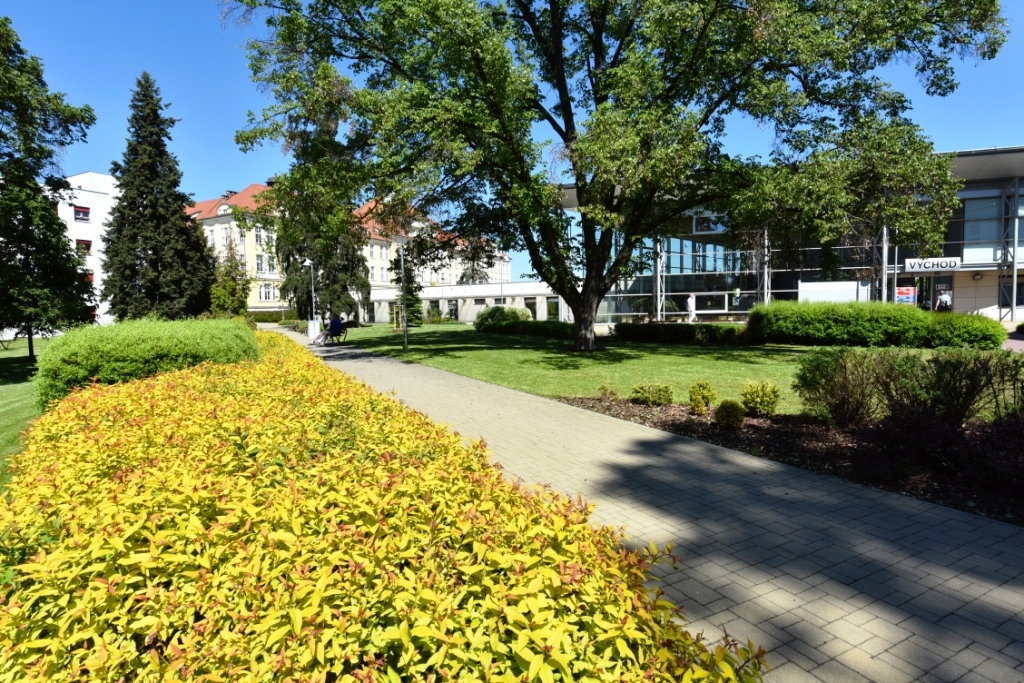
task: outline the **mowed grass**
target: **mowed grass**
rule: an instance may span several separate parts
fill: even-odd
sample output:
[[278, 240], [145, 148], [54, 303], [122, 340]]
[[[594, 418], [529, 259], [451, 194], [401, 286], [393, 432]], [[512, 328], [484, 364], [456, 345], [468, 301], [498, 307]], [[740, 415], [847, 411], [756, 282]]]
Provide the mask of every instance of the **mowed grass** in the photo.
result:
[[796, 413], [801, 410], [800, 401], [791, 389], [798, 357], [807, 349], [793, 346], [692, 346], [625, 343], [599, 338], [601, 350], [593, 353], [574, 353], [570, 341], [526, 336], [477, 333], [470, 325], [442, 324], [409, 329], [409, 354], [402, 353], [402, 335], [392, 331], [390, 325], [376, 325], [350, 331], [347, 343], [364, 349], [445, 370], [484, 381], [543, 396], [596, 396], [601, 385], [614, 388], [625, 398], [635, 384], [644, 383], [672, 385], [675, 403], [687, 403], [689, 387], [697, 380], [707, 380], [717, 389], [720, 399], [739, 399], [742, 388], [748, 380], [770, 380], [781, 388], [780, 412]]
[[[28, 360], [27, 353], [27, 340], [19, 339], [6, 350], [0, 348], [0, 490], [7, 484], [7, 464], [10, 457], [21, 449], [20, 436], [30, 421], [38, 417], [40, 413], [36, 406], [34, 386], [30, 380], [36, 369], [35, 363]], [[46, 340], [36, 339], [34, 344], [37, 357], [46, 344]]]

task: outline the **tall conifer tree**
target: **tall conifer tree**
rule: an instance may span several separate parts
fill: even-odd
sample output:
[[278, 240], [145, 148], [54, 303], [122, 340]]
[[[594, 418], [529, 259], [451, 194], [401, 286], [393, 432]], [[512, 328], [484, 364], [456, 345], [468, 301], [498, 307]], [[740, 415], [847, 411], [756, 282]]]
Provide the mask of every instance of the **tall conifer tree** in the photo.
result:
[[210, 288], [214, 280], [215, 257], [200, 227], [184, 212], [193, 202], [179, 189], [181, 178], [176, 159], [167, 149], [171, 128], [178, 120], [162, 115], [165, 108], [153, 78], [145, 71], [138, 80], [132, 97], [127, 146], [121, 162], [113, 162], [111, 172], [119, 182], [120, 195], [111, 215], [104, 238], [106, 278], [102, 297], [109, 302], [112, 314], [119, 319], [138, 318], [153, 314], [172, 319], [197, 315], [210, 309]]

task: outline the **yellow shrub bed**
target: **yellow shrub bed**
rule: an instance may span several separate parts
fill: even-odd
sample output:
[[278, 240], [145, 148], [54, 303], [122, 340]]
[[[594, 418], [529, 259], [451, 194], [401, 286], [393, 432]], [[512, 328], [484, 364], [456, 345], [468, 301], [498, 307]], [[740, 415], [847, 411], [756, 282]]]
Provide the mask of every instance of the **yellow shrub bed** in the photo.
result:
[[329, 368], [283, 336], [260, 332], [261, 360], [233, 365], [205, 365], [125, 384], [92, 387], [73, 393], [35, 422], [0, 510], [0, 681], [381, 681], [491, 680], [495, 681], [760, 680], [762, 657], [735, 643], [704, 646], [676, 624], [674, 608], [645, 591], [646, 570], [658, 552], [627, 553], [613, 529], [591, 527], [586, 506], [541, 490], [526, 490], [507, 482], [478, 445], [468, 447], [425, 417]]

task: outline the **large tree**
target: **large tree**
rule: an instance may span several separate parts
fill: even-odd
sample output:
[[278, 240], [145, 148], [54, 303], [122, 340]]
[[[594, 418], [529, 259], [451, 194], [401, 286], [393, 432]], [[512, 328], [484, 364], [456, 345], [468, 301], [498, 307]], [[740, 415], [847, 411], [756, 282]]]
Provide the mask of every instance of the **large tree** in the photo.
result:
[[82, 260], [66, 236], [66, 227], [55, 211], [55, 205], [64, 198], [71, 186], [61, 176], [56, 161], [58, 151], [65, 146], [85, 140], [87, 129], [96, 121], [92, 108], [70, 106], [61, 93], [51, 93], [44, 79], [42, 62], [23, 49], [9, 19], [0, 16], [0, 303], [0, 329], [13, 329], [29, 338], [29, 357], [34, 357], [33, 334], [39, 331], [52, 331], [91, 319], [92, 286]]
[[176, 159], [167, 146], [175, 119], [164, 116], [165, 105], [153, 78], [145, 71], [137, 81], [130, 104], [129, 135], [122, 161], [112, 163], [111, 173], [117, 180], [120, 193], [111, 214], [104, 237], [104, 268], [106, 275], [102, 295], [110, 304], [111, 313], [118, 319], [140, 318], [153, 314], [170, 319], [195, 316], [209, 310], [211, 285], [214, 281], [215, 257], [200, 226], [185, 213], [185, 207], [192, 205], [191, 198], [180, 190], [181, 174]]
[[[371, 141], [376, 195], [449, 216], [441, 222], [451, 231], [472, 227], [503, 248], [525, 249], [536, 273], [567, 301], [576, 321], [576, 349], [592, 349], [597, 306], [609, 289], [635, 266], [635, 253], [646, 238], [673, 233], [694, 208], [720, 205], [758, 180], [761, 163], [727, 157], [721, 146], [729, 125], [744, 114], [775, 134], [777, 147], [801, 157], [836, 143], [837, 134], [868, 118], [900, 126], [910, 103], [876, 75], [880, 67], [912, 61], [929, 95], [946, 95], [956, 87], [952, 62], [962, 56], [992, 59], [1005, 38], [998, 0], [849, 0], [839, 3], [775, 0], [447, 0], [235, 0], [247, 13], [265, 12], [270, 38], [250, 44], [255, 79], [271, 87], [316, 72], [309, 64], [347, 66], [357, 73], [362, 87], [352, 93], [352, 131]], [[562, 209], [562, 183], [571, 184], [580, 213], [575, 221]], [[945, 225], [937, 219], [927, 229], [938, 235]]]
[[[365, 146], [358, 138], [339, 140], [339, 127], [350, 117], [349, 104], [351, 92], [347, 82], [332, 69], [317, 65], [305, 77], [275, 84], [275, 96], [285, 103], [272, 109], [262, 120], [250, 115], [252, 126], [236, 135], [238, 143], [246, 150], [267, 142], [279, 142], [292, 156], [293, 162], [288, 172], [275, 177], [270, 188], [258, 196], [256, 210], [248, 215], [236, 213], [236, 218], [246, 227], [262, 226], [273, 234], [272, 245], [285, 278], [280, 289], [282, 296], [292, 301], [301, 317], [326, 316], [332, 313], [354, 315], [360, 303], [368, 305], [370, 286], [366, 261], [362, 250], [369, 238], [365, 223], [373, 218], [372, 213], [356, 214], [363, 177], [361, 155]], [[311, 276], [316, 290], [316, 306], [312, 302]], [[312, 266], [304, 265], [308, 258]]]

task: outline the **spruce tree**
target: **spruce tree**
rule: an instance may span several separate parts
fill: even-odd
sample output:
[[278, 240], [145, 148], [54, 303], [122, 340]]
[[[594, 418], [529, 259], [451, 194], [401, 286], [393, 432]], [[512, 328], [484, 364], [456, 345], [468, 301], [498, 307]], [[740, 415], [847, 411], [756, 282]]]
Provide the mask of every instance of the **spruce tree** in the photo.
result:
[[423, 325], [423, 306], [420, 294], [422, 286], [417, 280], [414, 267], [408, 258], [404, 261], [405, 275], [403, 292], [402, 261], [401, 256], [395, 256], [391, 262], [391, 268], [393, 275], [393, 283], [399, 288], [397, 303], [407, 314], [408, 326], [413, 327]]
[[44, 79], [41, 61], [24, 51], [8, 17], [0, 17], [0, 329], [14, 329], [17, 333], [28, 337], [30, 359], [34, 356], [33, 333], [59, 330], [92, 319], [93, 290], [81, 258], [67, 238], [66, 227], [54, 209], [54, 205], [65, 198], [70, 186], [61, 175], [56, 162], [58, 149], [85, 139], [86, 131], [96, 120], [91, 108], [70, 106], [60, 93], [51, 92]]
[[170, 319], [199, 315], [209, 309], [211, 286], [214, 280], [215, 257], [200, 227], [184, 211], [192, 202], [180, 189], [181, 175], [176, 159], [167, 148], [171, 128], [178, 120], [162, 115], [165, 108], [153, 78], [145, 71], [137, 81], [130, 105], [129, 136], [122, 161], [112, 163], [111, 172], [119, 183], [120, 195], [113, 209], [104, 239], [106, 278], [102, 295], [110, 304], [111, 313], [119, 320], [144, 317], [151, 314]]
[[246, 312], [248, 304], [248, 298], [252, 281], [245, 271], [244, 265], [238, 257], [233, 240], [228, 240], [226, 252], [216, 266], [215, 281], [211, 288], [211, 310], [215, 313], [229, 313], [235, 315], [240, 315]]

